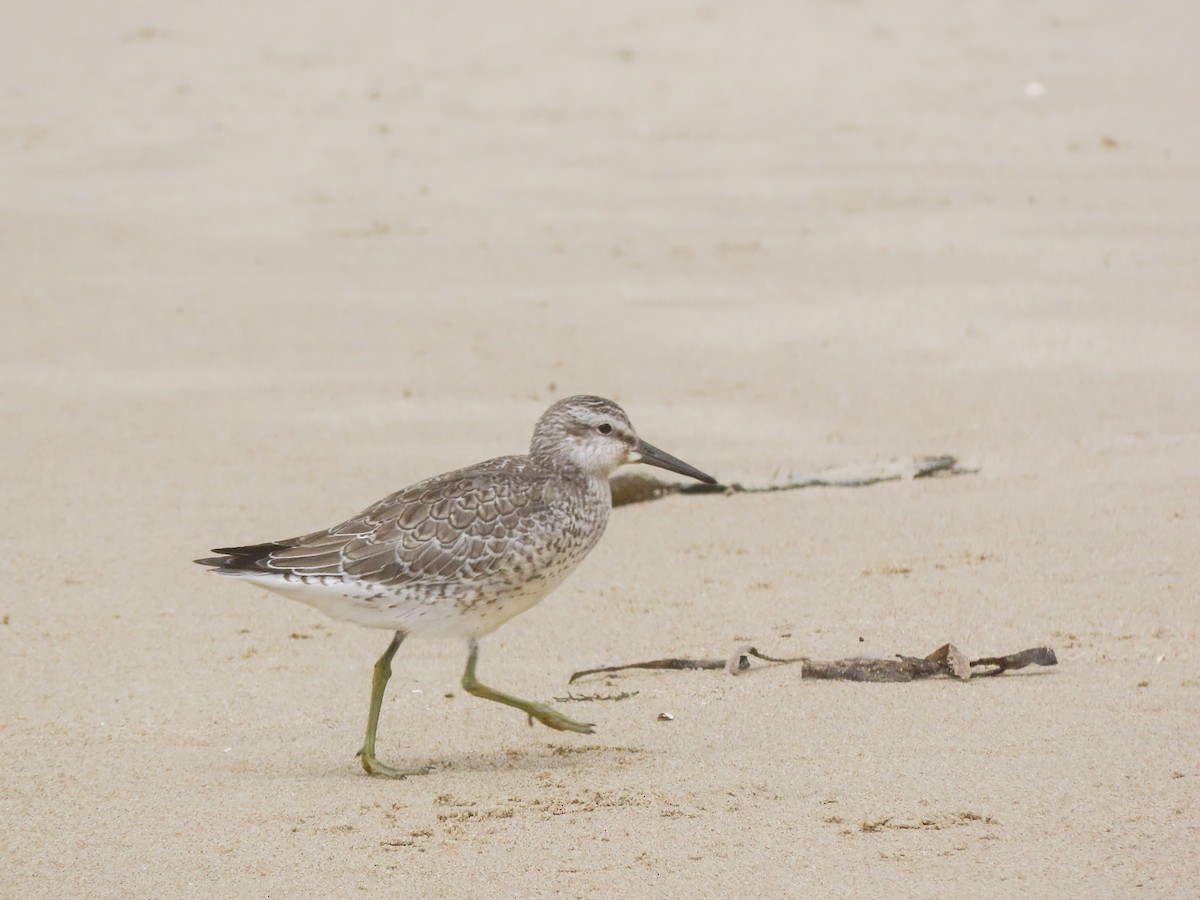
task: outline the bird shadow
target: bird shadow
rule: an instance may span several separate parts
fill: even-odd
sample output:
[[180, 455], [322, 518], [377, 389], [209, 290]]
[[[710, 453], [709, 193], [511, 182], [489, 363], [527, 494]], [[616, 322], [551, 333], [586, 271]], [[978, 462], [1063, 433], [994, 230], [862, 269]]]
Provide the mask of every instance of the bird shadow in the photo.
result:
[[[465, 751], [446, 754], [431, 760], [396, 757], [388, 759], [391, 764], [407, 766], [428, 765], [430, 770], [422, 777], [461, 773], [539, 772], [573, 770], [584, 764], [584, 757], [594, 759], [598, 756], [608, 756], [614, 759], [647, 752], [643, 748], [594, 744], [583, 745], [547, 743], [526, 749], [510, 749], [481, 752]], [[353, 769], [343, 764], [314, 769], [309, 773], [311, 777], [319, 779], [342, 779], [348, 776], [370, 778], [354, 760]]]

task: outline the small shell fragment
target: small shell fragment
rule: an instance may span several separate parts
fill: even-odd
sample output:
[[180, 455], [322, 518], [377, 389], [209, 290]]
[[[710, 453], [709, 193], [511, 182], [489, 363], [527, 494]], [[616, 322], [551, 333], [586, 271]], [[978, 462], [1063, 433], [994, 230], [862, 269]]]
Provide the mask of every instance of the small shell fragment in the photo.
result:
[[657, 716], [657, 721], [674, 721], [674, 715], [668, 712], [660, 712]]

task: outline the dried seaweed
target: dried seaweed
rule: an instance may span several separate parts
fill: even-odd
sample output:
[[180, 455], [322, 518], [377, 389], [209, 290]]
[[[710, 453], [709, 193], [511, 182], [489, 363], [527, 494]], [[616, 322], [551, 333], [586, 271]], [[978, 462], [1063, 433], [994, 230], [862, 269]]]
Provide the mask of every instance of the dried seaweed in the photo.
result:
[[935, 477], [947, 477], [977, 473], [978, 467], [966, 465], [950, 454], [933, 456], [897, 458], [881, 462], [828, 469], [809, 475], [791, 474], [758, 482], [721, 484], [683, 483], [662, 480], [652, 474], [641, 472], [625, 472], [610, 479], [614, 507], [649, 501], [672, 495], [763, 493], [795, 490], [812, 487], [861, 487], [889, 481]]
[[971, 667], [995, 667], [994, 671], [976, 673], [985, 676], [995, 676], [1007, 671], [1024, 668], [1029, 665], [1052, 666], [1057, 664], [1057, 660], [1053, 650], [1046, 647], [1038, 647], [1000, 657], [988, 657], [969, 662]]
[[[827, 661], [816, 660], [806, 657], [781, 658], [769, 656], [748, 645], [740, 647], [726, 659], [705, 660], [670, 658], [630, 664], [600, 667], [576, 672], [569, 678], [569, 683], [591, 675], [610, 674], [631, 669], [689, 670], [721, 669], [732, 676], [751, 667], [751, 657], [774, 664], [801, 664], [801, 678], [874, 682], [905, 682], [944, 675], [966, 681], [974, 675], [993, 676], [1031, 665], [1046, 666], [1058, 665], [1054, 650], [1047, 647], [1034, 648], [1007, 655], [970, 660], [952, 644], [947, 643], [924, 657], [897, 656], [893, 658], [856, 657]], [[992, 670], [975, 673], [977, 667]]]
[[568, 692], [567, 696], [563, 697], [554, 697], [555, 702], [565, 703], [568, 702], [587, 702], [620, 701], [637, 696], [641, 692], [637, 691], [630, 692], [622, 692], [618, 694], [608, 695], [593, 694], [589, 695], [579, 695]]

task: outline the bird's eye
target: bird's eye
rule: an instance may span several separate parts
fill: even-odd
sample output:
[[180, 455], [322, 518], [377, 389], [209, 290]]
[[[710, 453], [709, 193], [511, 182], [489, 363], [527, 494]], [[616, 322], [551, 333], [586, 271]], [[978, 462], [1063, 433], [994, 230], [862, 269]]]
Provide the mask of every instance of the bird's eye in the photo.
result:
[[598, 432], [605, 435], [610, 434], [613, 430], [613, 426], [608, 423], [604, 423], [597, 427]]

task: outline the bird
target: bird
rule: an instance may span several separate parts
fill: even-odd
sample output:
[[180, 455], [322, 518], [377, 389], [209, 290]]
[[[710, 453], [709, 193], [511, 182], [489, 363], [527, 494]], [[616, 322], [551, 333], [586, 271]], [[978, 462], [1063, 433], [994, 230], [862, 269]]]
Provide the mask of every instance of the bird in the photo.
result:
[[577, 567], [602, 537], [612, 506], [609, 476], [624, 463], [645, 463], [712, 485], [716, 479], [639, 438], [626, 412], [616, 402], [593, 395], [574, 395], [553, 403], [536, 422], [528, 454], [503, 456], [423, 480], [387, 496], [338, 525], [294, 538], [211, 550], [219, 556], [193, 560], [217, 574], [238, 579], [318, 609], [334, 619], [394, 632], [391, 641], [374, 666], [365, 738], [358, 755], [366, 774], [397, 779], [429, 772], [430, 766], [392, 767], [376, 757], [376, 733], [393, 657], [408, 635], [466, 639], [468, 654], [461, 685], [468, 694], [516, 708], [554, 730], [591, 734], [595, 725], [575, 721], [548, 705], [522, 699], [483, 684], [476, 675], [481, 639], [542, 600]]

